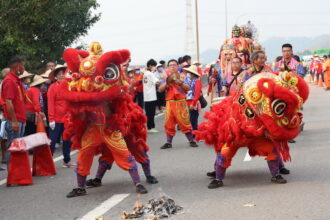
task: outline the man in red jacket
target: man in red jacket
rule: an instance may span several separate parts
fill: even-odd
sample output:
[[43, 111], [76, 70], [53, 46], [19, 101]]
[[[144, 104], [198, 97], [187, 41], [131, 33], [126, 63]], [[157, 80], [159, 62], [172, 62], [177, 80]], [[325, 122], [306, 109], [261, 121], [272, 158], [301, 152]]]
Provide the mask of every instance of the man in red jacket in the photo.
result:
[[[13, 140], [23, 136], [24, 132], [26, 118], [25, 109], [24, 102], [25, 104], [25, 91], [20, 81], [19, 77], [25, 70], [24, 60], [19, 57], [13, 57], [9, 63], [10, 71], [7, 75], [3, 81], [1, 91], [1, 98], [3, 102], [3, 106], [6, 123], [5, 127], [8, 136], [7, 143], [8, 149]], [[7, 155], [6, 157], [8, 166], [9, 162], [9, 153], [7, 150]]]
[[[50, 74], [49, 78], [56, 81], [49, 87], [47, 96], [48, 100], [48, 111], [49, 125], [50, 129], [49, 132], [49, 136], [51, 140], [51, 148], [53, 154], [55, 149], [56, 142], [61, 138], [64, 130], [64, 119], [66, 114], [66, 110], [65, 101], [59, 98], [59, 90], [60, 84], [64, 79], [64, 73], [67, 67], [63, 65], [57, 65], [53, 71]], [[71, 162], [70, 152], [71, 150], [71, 141], [63, 141], [63, 155], [64, 159], [63, 166], [69, 168], [76, 165]]]

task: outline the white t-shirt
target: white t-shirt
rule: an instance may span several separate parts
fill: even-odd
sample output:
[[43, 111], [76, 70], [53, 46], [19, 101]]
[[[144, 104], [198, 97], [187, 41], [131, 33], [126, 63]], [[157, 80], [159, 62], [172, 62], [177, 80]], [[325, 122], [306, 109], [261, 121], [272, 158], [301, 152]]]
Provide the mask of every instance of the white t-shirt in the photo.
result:
[[144, 101], [147, 102], [151, 101], [155, 101], [157, 100], [156, 89], [156, 83], [158, 80], [155, 75], [155, 74], [149, 71], [145, 71], [147, 72], [144, 72], [143, 81], [143, 89]]

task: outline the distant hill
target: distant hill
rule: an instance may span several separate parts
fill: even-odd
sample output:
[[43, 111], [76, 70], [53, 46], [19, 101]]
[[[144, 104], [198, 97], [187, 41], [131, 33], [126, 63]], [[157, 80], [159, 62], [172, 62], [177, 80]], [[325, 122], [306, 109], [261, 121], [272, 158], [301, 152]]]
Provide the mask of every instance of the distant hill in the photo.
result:
[[281, 55], [281, 48], [282, 44], [287, 43], [289, 43], [293, 45], [294, 54], [295, 53], [301, 53], [306, 50], [315, 51], [313, 50], [321, 49], [325, 49], [330, 48], [330, 35], [322, 35], [312, 38], [303, 37], [281, 38], [277, 37], [271, 38], [263, 42], [262, 41], [262, 45], [265, 49], [268, 57], [270, 61], [275, 59], [277, 56]]
[[[282, 44], [286, 43], [290, 43], [293, 45], [293, 49], [295, 53], [301, 53], [306, 50], [313, 51], [319, 49], [326, 49], [330, 48], [330, 35], [323, 35], [312, 38], [304, 37], [296, 37], [286, 38], [276, 37], [268, 39], [260, 44], [265, 48], [268, 59], [270, 61], [274, 60], [277, 56], [281, 55], [281, 48]], [[205, 64], [212, 62], [216, 60], [219, 54], [220, 44], [218, 49], [209, 49], [201, 53], [201, 62]]]

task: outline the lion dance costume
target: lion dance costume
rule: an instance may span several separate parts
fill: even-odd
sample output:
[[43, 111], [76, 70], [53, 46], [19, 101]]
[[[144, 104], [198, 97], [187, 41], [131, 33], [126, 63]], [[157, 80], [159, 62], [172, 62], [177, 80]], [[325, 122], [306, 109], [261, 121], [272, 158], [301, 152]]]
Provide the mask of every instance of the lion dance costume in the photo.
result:
[[215, 164], [216, 178], [209, 184], [209, 188], [216, 188], [222, 186], [226, 170], [231, 164], [232, 159], [240, 147], [247, 147], [251, 156], [265, 156], [272, 176], [272, 182], [279, 183], [286, 183], [286, 180], [281, 176], [279, 171], [283, 165], [282, 159], [285, 161], [291, 160], [287, 141], [296, 137], [299, 133], [299, 126], [302, 120], [302, 115], [299, 111], [309, 95], [309, 88], [305, 81], [297, 75], [288, 72], [270, 73], [257, 74], [244, 83], [243, 87], [238, 92], [235, 96], [229, 96], [221, 102], [212, 106], [211, 111], [206, 113], [205, 117], [208, 121], [201, 123], [198, 131], [195, 132], [197, 141], [203, 139], [207, 145], [213, 145], [217, 156]]
[[103, 54], [101, 45], [97, 42], [93, 42], [90, 46], [90, 52], [86, 51], [69, 48], [64, 52], [63, 57], [68, 65], [68, 71], [66, 74], [66, 79], [61, 85], [61, 89], [60, 93], [62, 97], [67, 103], [67, 109], [68, 113], [65, 122], [65, 126], [64, 139], [71, 139], [73, 149], [79, 149], [77, 168], [76, 168], [78, 187], [68, 194], [67, 197], [71, 197], [85, 195], [86, 177], [89, 175], [94, 156], [101, 154], [97, 175], [100, 181], [106, 170], [111, 168], [114, 160], [120, 168], [129, 172], [138, 193], [147, 193], [147, 191], [141, 183], [136, 163], [136, 160], [141, 163], [147, 177], [152, 177], [153, 183], [157, 182], [155, 178], [151, 176], [149, 159], [147, 153], [149, 148], [146, 144], [146, 138], [145, 117], [141, 109], [132, 101], [132, 97], [129, 95], [124, 72], [119, 66], [130, 58], [130, 52], [126, 50], [111, 51]]

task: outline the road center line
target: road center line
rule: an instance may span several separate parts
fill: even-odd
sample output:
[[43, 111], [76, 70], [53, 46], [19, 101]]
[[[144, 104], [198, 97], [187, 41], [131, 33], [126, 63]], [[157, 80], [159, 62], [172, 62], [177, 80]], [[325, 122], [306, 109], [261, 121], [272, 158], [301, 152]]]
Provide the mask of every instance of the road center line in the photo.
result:
[[80, 220], [88, 220], [95, 219], [101, 216], [122, 201], [127, 197], [130, 195], [128, 194], [117, 194], [115, 195], [114, 195], [105, 201], [95, 208], [79, 219]]
[[[59, 156], [53, 159], [54, 163], [55, 163], [65, 158], [63, 156], [62, 154], [61, 156]], [[0, 182], [0, 186], [6, 183], [7, 181], [6, 177], [5, 179], [1, 180]], [[71, 151], [70, 154], [71, 156], [77, 153], [79, 151], [77, 150], [73, 150], [75, 151]]]

